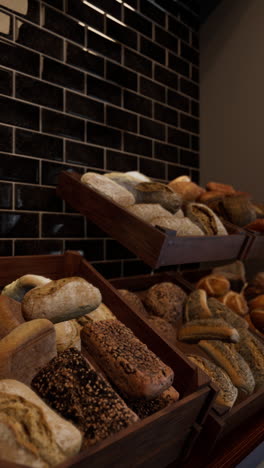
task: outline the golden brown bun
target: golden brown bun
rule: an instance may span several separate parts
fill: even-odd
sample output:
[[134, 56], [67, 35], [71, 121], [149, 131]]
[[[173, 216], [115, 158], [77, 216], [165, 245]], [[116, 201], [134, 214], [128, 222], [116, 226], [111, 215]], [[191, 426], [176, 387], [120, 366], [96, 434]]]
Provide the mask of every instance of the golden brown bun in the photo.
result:
[[245, 226], [245, 228], [256, 231], [260, 232], [264, 232], [264, 219], [258, 219]]
[[220, 199], [224, 198], [225, 194], [223, 192], [219, 191], [206, 191], [208, 192], [203, 192], [199, 197], [197, 201], [198, 201], [201, 203], [206, 203], [209, 201], [217, 199]]
[[253, 280], [249, 282], [248, 286], [244, 289], [244, 294], [247, 300], [249, 300], [257, 296], [264, 294], [264, 272], [259, 272], [253, 279]]
[[178, 339], [185, 342], [197, 342], [201, 340], [224, 340], [235, 343], [239, 342], [239, 335], [236, 329], [231, 326], [222, 319], [214, 318], [206, 318], [208, 319], [193, 320], [183, 325], [180, 329], [178, 335]]
[[204, 189], [193, 182], [189, 182], [173, 180], [168, 184], [171, 189], [175, 192], [181, 195], [184, 201], [195, 201], [204, 191]]
[[205, 290], [209, 297], [210, 296], [216, 296], [216, 297], [225, 295], [230, 289], [230, 283], [228, 279], [221, 275], [214, 275], [212, 274], [207, 276], [200, 279], [196, 285], [196, 288]]
[[10, 333], [14, 329], [22, 323], [24, 322], [21, 310], [21, 304], [5, 295], [0, 295], [0, 339], [4, 337]]
[[239, 315], [241, 316], [245, 316], [248, 312], [248, 306], [246, 301], [243, 295], [233, 291], [230, 291], [222, 297], [221, 296], [218, 300], [224, 304]]
[[206, 189], [210, 191], [216, 191], [221, 192], [225, 194], [230, 194], [235, 193], [235, 188], [234, 190], [233, 186], [221, 183], [214, 182], [210, 182], [206, 184]]
[[254, 325], [257, 329], [263, 333], [264, 333], [264, 309], [255, 309], [250, 311], [250, 317]]
[[257, 296], [249, 302], [249, 306], [250, 310], [259, 309], [264, 309], [264, 294], [260, 294], [262, 295]]

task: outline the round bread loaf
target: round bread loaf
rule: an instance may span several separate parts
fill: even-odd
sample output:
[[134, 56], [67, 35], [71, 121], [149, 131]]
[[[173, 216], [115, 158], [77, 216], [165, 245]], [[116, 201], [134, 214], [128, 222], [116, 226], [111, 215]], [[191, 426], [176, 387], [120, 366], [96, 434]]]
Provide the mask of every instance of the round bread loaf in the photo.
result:
[[1, 294], [8, 296], [16, 301], [21, 302], [25, 294], [32, 289], [36, 287], [40, 287], [46, 284], [51, 281], [50, 279], [39, 275], [28, 274], [21, 277], [14, 281], [10, 284], [4, 287]]
[[140, 298], [134, 293], [130, 291], [123, 289], [119, 289], [118, 291], [126, 302], [127, 302], [129, 306], [130, 306], [140, 313], [141, 313], [146, 317], [150, 316], [149, 315], [146, 310]]
[[210, 296], [222, 296], [226, 294], [230, 289], [230, 284], [229, 280], [224, 277], [225, 276], [211, 274], [200, 279], [196, 285], [196, 288], [205, 290], [209, 297]]
[[22, 303], [22, 311], [23, 315], [26, 320], [32, 320], [38, 318], [47, 318], [54, 323], [68, 320], [82, 316], [92, 311], [98, 307], [102, 300], [101, 294], [99, 290], [82, 278], [78, 277], [70, 277], [51, 281], [45, 286], [33, 289], [26, 294]]
[[143, 301], [148, 310], [153, 314], [162, 317], [170, 322], [174, 323], [181, 314], [182, 314], [184, 303], [186, 299], [186, 294], [180, 287], [173, 283], [169, 282], [162, 282], [153, 286], [147, 291]]
[[152, 316], [150, 317], [149, 317], [148, 321], [153, 328], [157, 330], [158, 333], [172, 343], [175, 344], [177, 340], [177, 328], [171, 323], [161, 317], [156, 316]]
[[241, 316], [245, 316], [248, 312], [248, 306], [246, 301], [243, 295], [233, 291], [230, 291], [218, 300], [228, 307], [234, 312]]

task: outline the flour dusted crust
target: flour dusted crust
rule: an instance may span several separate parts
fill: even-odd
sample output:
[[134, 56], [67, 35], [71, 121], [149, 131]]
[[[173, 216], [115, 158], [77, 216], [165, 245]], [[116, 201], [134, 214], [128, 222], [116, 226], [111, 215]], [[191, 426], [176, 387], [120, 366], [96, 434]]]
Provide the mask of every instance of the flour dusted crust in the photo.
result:
[[37, 468], [49, 468], [63, 462], [69, 457], [75, 455], [80, 449], [82, 441], [82, 434], [71, 423], [63, 419], [45, 404], [29, 387], [18, 381], [5, 379], [0, 381], [0, 448], [1, 458], [13, 462]]
[[135, 195], [137, 203], [144, 203], [159, 204], [170, 212], [173, 213], [177, 212], [181, 205], [182, 201], [181, 196], [177, 194], [171, 189], [166, 185], [161, 183], [155, 182], [142, 182], [135, 186]]
[[205, 234], [210, 236], [215, 235], [227, 235], [227, 232], [224, 226], [220, 220], [210, 208], [205, 205], [197, 203], [189, 203], [186, 208], [186, 216], [201, 228]]
[[188, 358], [210, 377], [215, 384], [219, 387], [220, 391], [216, 398], [214, 405], [216, 409], [223, 410], [229, 410], [234, 404], [236, 400], [238, 395], [238, 391], [236, 387], [232, 383], [230, 378], [225, 371], [215, 364], [207, 359], [203, 357], [195, 355], [188, 355]]
[[147, 308], [147, 309], [151, 314], [159, 316], [174, 324], [178, 317], [182, 314], [183, 308], [186, 298], [186, 294], [180, 287], [173, 283], [169, 282], [162, 282], [155, 285], [148, 289], [145, 296], [143, 300], [144, 304]]
[[62, 352], [71, 347], [75, 347], [76, 349], [81, 350], [80, 331], [81, 327], [75, 319], [68, 321], [66, 321], [55, 324], [56, 342], [57, 352]]
[[208, 296], [224, 296], [230, 289], [230, 283], [228, 279], [224, 277], [224, 276], [211, 274], [204, 277], [199, 280], [196, 286], [197, 289], [203, 289], [207, 292]]
[[237, 351], [238, 351], [248, 364], [251, 370], [255, 380], [256, 384], [256, 389], [263, 388], [264, 386], [264, 343], [254, 335], [248, 330], [240, 330], [240, 342], [236, 346]]
[[200, 340], [207, 339], [222, 339], [231, 342], [237, 343], [239, 340], [239, 335], [236, 329], [227, 324], [223, 319], [207, 318], [208, 319], [193, 320], [183, 325], [180, 329], [178, 335], [179, 340], [187, 342], [196, 342]]
[[11, 283], [9, 285], [5, 286], [1, 293], [3, 295], [8, 296], [16, 301], [21, 302], [26, 293], [32, 289], [36, 287], [40, 287], [46, 284], [51, 281], [50, 279], [39, 275], [28, 274], [24, 275]]
[[250, 326], [249, 325], [245, 319], [241, 317], [236, 313], [232, 311], [232, 310], [215, 298], [211, 297], [210, 299], [209, 297], [207, 303], [209, 308], [212, 313], [213, 317], [217, 318], [221, 318], [223, 319], [229, 324], [233, 327], [239, 330], [240, 329], [247, 328]]
[[164, 229], [176, 230], [176, 236], [204, 236], [204, 232], [195, 224], [188, 218], [185, 217], [181, 218], [173, 217], [162, 216], [152, 219], [151, 224], [158, 226]]
[[123, 206], [129, 206], [135, 204], [135, 199], [132, 193], [131, 193], [126, 189], [118, 184], [114, 181], [100, 174], [90, 172], [86, 172], [81, 178], [81, 182], [89, 186], [95, 190], [101, 193], [108, 198]]
[[0, 318], [1, 322], [0, 329], [0, 339], [4, 337], [14, 329], [18, 326], [24, 322], [21, 310], [21, 304], [8, 296], [0, 295]]
[[115, 320], [116, 318], [115, 316], [109, 308], [103, 303], [101, 303], [96, 309], [88, 314], [85, 315], [76, 319], [80, 326], [85, 326], [87, 322], [91, 321], [110, 320]]
[[150, 222], [155, 218], [162, 216], [171, 217], [173, 218], [173, 215], [159, 204], [146, 204], [142, 203], [144, 204], [136, 204], [132, 206], [127, 207], [128, 211], [142, 219], [146, 222]]
[[191, 293], [188, 297], [185, 305], [184, 316], [184, 321], [187, 322], [194, 320], [201, 319], [212, 318], [213, 315], [209, 308], [207, 304], [207, 296], [206, 292], [202, 289], [197, 289]]
[[174, 375], [172, 370], [167, 366], [138, 339], [135, 336], [132, 331], [116, 319], [115, 321], [104, 321], [88, 323], [81, 332], [82, 343], [88, 350], [114, 384], [120, 389], [123, 394], [130, 398], [139, 399], [139, 398], [152, 399], [159, 395], [171, 385]]
[[82, 316], [96, 309], [100, 304], [102, 299], [100, 291], [95, 287], [82, 278], [78, 277], [70, 277], [52, 281], [42, 287], [33, 289], [26, 294], [22, 302], [22, 309], [23, 315], [26, 320], [31, 320], [37, 318], [46, 318], [55, 323], [68, 320]]
[[204, 191], [204, 189], [200, 187], [195, 183], [184, 179], [179, 180], [179, 178], [176, 178], [169, 183], [169, 187], [177, 193], [181, 195], [183, 199], [187, 202], [193, 201], [197, 199]]

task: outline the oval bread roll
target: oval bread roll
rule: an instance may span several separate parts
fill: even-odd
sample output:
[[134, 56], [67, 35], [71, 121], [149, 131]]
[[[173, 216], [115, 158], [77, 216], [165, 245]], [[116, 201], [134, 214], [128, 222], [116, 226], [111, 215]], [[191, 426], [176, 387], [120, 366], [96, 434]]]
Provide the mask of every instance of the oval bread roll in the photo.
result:
[[196, 286], [197, 289], [203, 289], [207, 292], [208, 296], [224, 296], [230, 289], [230, 283], [228, 279], [223, 276], [219, 275], [209, 275], [204, 277], [199, 280]]
[[229, 291], [226, 295], [218, 299], [221, 302], [228, 307], [234, 312], [241, 316], [245, 316], [248, 312], [248, 306], [246, 301], [243, 295], [233, 291]]
[[91, 172], [86, 172], [81, 178], [81, 182], [89, 186], [93, 189], [100, 193], [102, 193], [105, 197], [109, 198], [122, 206], [127, 206], [132, 205], [136, 202], [133, 194], [123, 187], [119, 185], [114, 181], [100, 174], [95, 173]]
[[1, 294], [8, 296], [17, 301], [21, 302], [25, 294], [30, 290], [36, 287], [40, 287], [46, 284], [51, 281], [50, 279], [39, 275], [28, 274], [24, 275], [11, 283], [5, 286]]
[[261, 294], [253, 299], [249, 302], [249, 306], [250, 310], [259, 309], [264, 309], [264, 294]]
[[203, 339], [208, 340], [225, 340], [231, 342], [237, 343], [239, 340], [239, 335], [236, 329], [233, 328], [222, 319], [212, 318], [205, 319], [193, 320], [183, 325], [179, 330], [178, 339], [185, 342], [196, 342]]
[[81, 327], [76, 320], [72, 319], [74, 320], [66, 321], [55, 324], [56, 342], [57, 352], [62, 352], [66, 350], [71, 347], [75, 347], [76, 349], [81, 350], [81, 346], [80, 333]]

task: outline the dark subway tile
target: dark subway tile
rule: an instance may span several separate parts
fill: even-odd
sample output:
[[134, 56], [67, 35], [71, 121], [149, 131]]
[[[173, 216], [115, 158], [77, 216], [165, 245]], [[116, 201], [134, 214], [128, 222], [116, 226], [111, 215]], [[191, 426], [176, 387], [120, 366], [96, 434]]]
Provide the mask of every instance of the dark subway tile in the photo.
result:
[[146, 18], [139, 14], [135, 11], [133, 11], [125, 7], [124, 12], [124, 22], [132, 28], [151, 38], [152, 36], [152, 23], [146, 19]]
[[145, 264], [140, 260], [126, 260], [124, 261], [123, 272], [124, 276], [130, 276], [146, 274], [150, 274], [151, 272], [151, 268]]
[[11, 40], [13, 39], [14, 22], [13, 17], [9, 14], [7, 14], [7, 12], [0, 9], [1, 27], [2, 25], [0, 32], [0, 38]]
[[39, 76], [40, 60], [40, 56], [33, 52], [27, 50], [14, 44], [3, 42], [0, 41], [0, 64], [7, 67], [26, 73], [30, 75]]
[[121, 132], [117, 130], [102, 125], [98, 125], [87, 121], [87, 139], [88, 143], [99, 144], [97, 145], [111, 147], [118, 149], [121, 147]]
[[155, 103], [155, 118], [156, 120], [160, 120], [176, 127], [178, 126], [178, 112], [177, 112], [169, 107], [164, 106], [161, 104]]
[[199, 133], [199, 120], [192, 117], [188, 116], [184, 114], [181, 114], [180, 120], [180, 124], [181, 128], [182, 128], [193, 133]]
[[104, 168], [104, 153], [102, 148], [95, 147], [90, 145], [77, 143], [70, 141], [66, 141], [66, 161], [70, 163], [79, 164], [86, 166], [100, 168]]
[[35, 183], [39, 183], [39, 161], [32, 159], [7, 155], [2, 153], [0, 156], [0, 179], [5, 180], [22, 182]]
[[111, 14], [113, 16], [118, 19], [121, 19], [121, 4], [115, 0], [94, 0], [92, 1], [93, 5], [94, 5], [106, 12]]
[[164, 84], [176, 89], [178, 88], [178, 78], [176, 74], [168, 70], [168, 69], [155, 64], [155, 72], [154, 76], [155, 80], [162, 82]]
[[155, 60], [163, 64], [165, 64], [165, 51], [164, 49], [153, 42], [141, 36], [140, 41], [140, 52], [154, 60]]
[[198, 0], [185, 0], [185, 5], [191, 10], [198, 15], [200, 14], [200, 1]]
[[105, 238], [109, 236], [98, 227], [93, 223], [88, 221], [89, 220], [85, 219], [86, 227], [87, 237], [92, 238]]
[[165, 164], [161, 162], [156, 161], [152, 159], [148, 159], [142, 158], [140, 160], [140, 172], [150, 177], [161, 179], [165, 179]]
[[16, 75], [16, 97], [35, 103], [48, 107], [59, 109], [63, 109], [63, 89], [50, 85], [39, 80], [37, 80], [21, 75]]
[[0, 208], [3, 209], [11, 209], [12, 207], [12, 190], [13, 192], [12, 184], [0, 182]]
[[170, 127], [168, 129], [168, 139], [169, 143], [173, 143], [173, 144], [189, 148], [190, 146], [190, 139], [189, 134], [180, 130], [174, 129]]
[[106, 258], [107, 260], [126, 259], [133, 258], [135, 257], [133, 253], [124, 247], [116, 241], [112, 239], [107, 239], [106, 242]]
[[7, 1], [1, 2], [1, 4], [4, 3], [4, 7], [9, 9], [11, 12], [16, 13], [16, 15], [22, 16], [31, 21], [32, 22], [39, 23], [40, 15], [40, 6], [38, 1], [36, 0], [28, 0], [27, 4], [27, 8], [23, 8], [23, 2], [19, 2], [20, 3], [22, 4], [22, 8], [19, 8], [19, 10], [15, 7], [14, 9], [13, 4], [18, 2], [11, 2], [13, 1], [11, 0]]
[[186, 44], [182, 42], [181, 45], [181, 56], [193, 64], [199, 66], [199, 52], [198, 52], [194, 49]]
[[34, 214], [11, 212], [0, 212], [0, 237], [9, 238], [18, 238], [33, 237], [37, 237], [39, 233], [38, 224], [39, 226], [38, 214]]
[[165, 102], [165, 91], [166, 91], [165, 87], [153, 82], [153, 81], [147, 79], [143, 77], [140, 77], [140, 93], [144, 95], [152, 98], [159, 101]]
[[177, 163], [178, 161], [178, 148], [177, 148], [173, 146], [157, 142], [155, 142], [155, 146], [154, 155], [155, 158], [170, 162]]
[[138, 158], [135, 156], [129, 155], [125, 153], [121, 152], [117, 152], [109, 150], [107, 150], [106, 159], [106, 169], [112, 171], [122, 172], [133, 171], [137, 170], [137, 166]]
[[135, 10], [137, 7], [137, 0], [127, 0], [126, 3], [133, 7]]
[[104, 16], [98, 12], [94, 9], [85, 4], [80, 1], [72, 0], [68, 0], [67, 5], [66, 12], [72, 16], [85, 23], [89, 26], [93, 27], [99, 30], [103, 31], [104, 25]]
[[184, 75], [188, 77], [189, 75], [189, 63], [177, 56], [173, 54], [169, 53], [169, 68], [173, 69], [174, 70], [178, 73]]
[[12, 152], [12, 128], [10, 127], [0, 125], [0, 151], [7, 152]]
[[64, 0], [44, 0], [45, 2], [45, 3], [49, 4], [54, 7], [63, 11], [64, 7]]
[[38, 130], [39, 128], [39, 109], [38, 107], [27, 104], [8, 98], [4, 97], [0, 97], [0, 121], [9, 124], [28, 128]]
[[0, 256], [11, 256], [12, 254], [12, 241], [5, 241], [1, 240], [0, 247]]
[[167, 101], [169, 105], [174, 107], [180, 110], [188, 112], [189, 108], [189, 99], [185, 96], [176, 92], [169, 90], [168, 91], [168, 97]]
[[200, 45], [199, 40], [199, 35], [194, 32], [193, 31], [191, 37], [191, 41], [192, 47], [193, 47], [199, 50]]
[[166, 18], [164, 11], [163, 11], [151, 2], [147, 0], [140, 0], [139, 6], [140, 8], [141, 13], [155, 22], [156, 22], [162, 25], [160, 26], [165, 26]]
[[161, 45], [169, 49], [176, 54], [178, 53], [178, 41], [177, 37], [176, 37], [158, 26], [155, 26], [155, 40]]
[[15, 243], [15, 256], [34, 255], [47, 255], [49, 254], [54, 255], [63, 254], [63, 240], [16, 240]]
[[58, 164], [51, 162], [42, 161], [42, 179], [41, 183], [45, 185], [57, 185], [58, 181], [58, 177], [61, 172], [64, 171], [72, 171], [72, 170], [76, 172], [83, 173], [81, 169], [77, 167], [60, 164]]
[[179, 14], [179, 10], [178, 3], [175, 2], [170, 0], [155, 0], [155, 3], [159, 4], [163, 9], [171, 13], [176, 16]]
[[192, 170], [191, 173], [191, 177], [192, 181], [198, 184], [200, 183], [200, 172], [195, 170]]
[[193, 98], [198, 100], [199, 98], [199, 86], [183, 78], [181, 78], [180, 81], [180, 86], [181, 92], [182, 92]]
[[107, 106], [106, 123], [111, 126], [123, 129], [128, 131], [135, 132], [137, 131], [137, 116], [134, 114], [118, 109], [114, 107]]
[[199, 156], [198, 154], [191, 151], [189, 151], [181, 149], [180, 152], [180, 160], [181, 164], [185, 164], [184, 165], [196, 168], [199, 168]]
[[134, 52], [129, 49], [125, 48], [124, 57], [124, 62], [125, 66], [140, 73], [151, 77], [152, 75], [152, 62], [141, 55]]
[[0, 69], [0, 94], [12, 95], [12, 76], [13, 75], [11, 71]]
[[47, 188], [38, 186], [24, 185], [15, 185], [15, 210], [40, 211], [58, 212], [62, 211], [62, 201], [56, 194], [56, 190], [51, 188]]
[[174, 34], [178, 37], [187, 42], [189, 42], [189, 29], [183, 24], [176, 19], [171, 16], [169, 16], [168, 19], [168, 28], [170, 32]]
[[189, 168], [184, 167], [175, 165], [170, 165], [169, 163], [168, 168], [168, 180], [170, 181], [178, 177], [185, 175], [190, 176], [190, 172]]
[[84, 45], [85, 35], [85, 31], [83, 27], [77, 23], [78, 22], [59, 12], [50, 8], [46, 7], [45, 10], [45, 18], [44, 27], [62, 36], [80, 44]]
[[191, 146], [192, 150], [197, 151], [201, 150], [200, 149], [200, 145], [199, 138], [200, 137], [192, 135], [191, 138]]
[[58, 59], [62, 59], [63, 55], [63, 40], [60, 38], [40, 28], [38, 28], [28, 23], [24, 22], [19, 28], [18, 36], [16, 40], [19, 44], [23, 45]]
[[182, 7], [179, 12], [180, 14], [180, 20], [195, 31], [198, 31], [200, 24], [200, 23], [198, 15], [192, 14], [192, 12]]
[[200, 79], [199, 73], [199, 69], [194, 66], [192, 66], [191, 75], [191, 79], [197, 83], [199, 83]]
[[54, 214], [42, 214], [42, 236], [45, 237], [69, 238], [70, 237], [84, 237], [84, 217], [77, 215], [68, 215], [60, 214], [62, 215]]
[[43, 78], [45, 80], [53, 82], [70, 89], [74, 89], [80, 91], [84, 91], [84, 73], [80, 71], [76, 70], [61, 63], [52, 60], [45, 57], [44, 59]]
[[117, 105], [121, 105], [121, 88], [105, 81], [94, 77], [90, 75], [87, 75], [87, 94], [91, 96]]
[[191, 114], [197, 117], [201, 116], [200, 115], [200, 108], [199, 103], [195, 101], [191, 101]]
[[149, 139], [126, 133], [124, 135], [124, 148], [127, 152], [141, 155], [152, 156], [152, 141]]
[[140, 134], [153, 138], [160, 140], [165, 140], [165, 126], [162, 124], [158, 123], [153, 120], [148, 119], [141, 117], [140, 118]]
[[115, 64], [111, 62], [107, 62], [107, 67], [106, 78], [124, 87], [137, 91], [137, 74], [121, 66]]
[[137, 33], [118, 23], [114, 21], [109, 18], [107, 18], [107, 35], [128, 46], [134, 49], [136, 49], [137, 45]]
[[16, 129], [15, 148], [15, 153], [38, 157], [39, 158], [51, 159], [58, 160], [62, 160], [63, 156], [63, 140], [56, 138], [43, 134]]
[[107, 262], [101, 262], [96, 263], [95, 261], [92, 266], [105, 278], [111, 278], [120, 277], [121, 275], [122, 269], [122, 265], [121, 261], [111, 261]]
[[91, 53], [86, 49], [81, 48], [70, 43], [67, 43], [67, 62], [71, 65], [77, 66], [77, 67], [96, 74], [103, 76], [104, 72], [104, 60], [102, 57], [95, 55]]
[[66, 111], [71, 114], [79, 115], [91, 120], [95, 120], [100, 122], [104, 122], [104, 107], [103, 103], [99, 102], [77, 94], [67, 91], [66, 96]]
[[140, 114], [146, 115], [150, 117], [152, 116], [152, 101], [138, 95], [125, 90], [124, 93], [124, 107], [128, 109], [136, 112]]
[[49, 133], [61, 136], [68, 137], [80, 140], [84, 140], [84, 120], [74, 118], [64, 114], [58, 113], [43, 109], [42, 116], [42, 123], [43, 131]]
[[121, 62], [121, 45], [117, 43], [114, 42], [110, 39], [105, 38], [100, 35], [95, 33], [95, 32], [89, 30], [88, 33], [88, 48], [97, 52], [103, 55], [108, 58], [118, 62]]
[[78, 252], [90, 262], [91, 261], [99, 261], [104, 259], [104, 247], [103, 240], [99, 240], [89, 239], [87, 240], [66, 240], [65, 245], [65, 250], [77, 251]]

